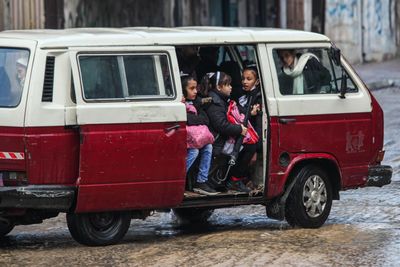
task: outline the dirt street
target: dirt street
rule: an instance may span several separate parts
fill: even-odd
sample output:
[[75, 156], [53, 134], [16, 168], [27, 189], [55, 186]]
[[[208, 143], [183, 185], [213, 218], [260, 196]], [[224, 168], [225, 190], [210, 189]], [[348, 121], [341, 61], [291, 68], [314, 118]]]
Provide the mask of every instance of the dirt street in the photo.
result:
[[133, 220], [128, 234], [120, 244], [107, 247], [87, 247], [79, 245], [70, 236], [63, 215], [39, 225], [16, 227], [9, 236], [0, 241], [0, 265], [13, 266], [25, 265], [42, 266], [98, 265], [103, 266], [286, 266], [400, 266], [400, 169], [400, 148], [398, 139], [400, 128], [400, 105], [400, 88], [391, 88], [373, 92], [385, 110], [385, 147], [387, 151], [385, 163], [393, 166], [395, 172], [392, 184], [381, 188], [366, 188], [341, 192], [341, 201], [334, 201], [331, 214], [324, 226], [314, 230], [290, 228], [286, 222], [280, 222], [269, 219], [265, 216], [265, 208], [261, 206], [248, 206], [216, 210], [207, 225], [184, 226], [179, 224], [171, 213], [156, 213], [144, 221]]

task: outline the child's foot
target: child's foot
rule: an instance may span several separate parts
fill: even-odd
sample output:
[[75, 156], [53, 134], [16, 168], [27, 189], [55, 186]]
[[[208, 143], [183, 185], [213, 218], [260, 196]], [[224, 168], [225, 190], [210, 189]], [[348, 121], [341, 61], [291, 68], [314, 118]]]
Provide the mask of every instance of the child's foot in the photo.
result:
[[246, 186], [241, 180], [235, 181], [230, 180], [226, 183], [228, 191], [229, 190], [248, 193], [252, 190], [247, 187]]
[[195, 187], [193, 189], [194, 192], [206, 195], [215, 195], [219, 193], [216, 190], [209, 186], [207, 182], [202, 182], [204, 183], [196, 183]]

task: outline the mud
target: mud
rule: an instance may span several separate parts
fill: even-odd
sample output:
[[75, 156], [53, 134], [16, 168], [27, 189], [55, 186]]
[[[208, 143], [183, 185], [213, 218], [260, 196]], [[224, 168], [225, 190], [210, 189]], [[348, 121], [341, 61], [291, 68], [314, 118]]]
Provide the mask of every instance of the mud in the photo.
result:
[[374, 92], [386, 112], [385, 116], [386, 124], [385, 146], [387, 151], [385, 163], [394, 166], [395, 175], [392, 184], [381, 188], [366, 188], [341, 192], [341, 201], [334, 201], [331, 213], [325, 225], [318, 229], [294, 229], [289, 227], [287, 223], [268, 219], [265, 214], [265, 208], [261, 206], [247, 206], [216, 210], [206, 225], [181, 225], [171, 213], [157, 213], [143, 221], [133, 219], [129, 232], [120, 244], [106, 247], [87, 247], [79, 245], [70, 236], [66, 226], [64, 214], [46, 221], [42, 224], [29, 226], [18, 226], [6, 237], [0, 240], [0, 266], [18, 266], [22, 265], [43, 266], [77, 265], [116, 266], [340, 266], [400, 266], [400, 176], [399, 171], [400, 157], [398, 140], [400, 125], [399, 109], [400, 97], [400, 88], [392, 88]]

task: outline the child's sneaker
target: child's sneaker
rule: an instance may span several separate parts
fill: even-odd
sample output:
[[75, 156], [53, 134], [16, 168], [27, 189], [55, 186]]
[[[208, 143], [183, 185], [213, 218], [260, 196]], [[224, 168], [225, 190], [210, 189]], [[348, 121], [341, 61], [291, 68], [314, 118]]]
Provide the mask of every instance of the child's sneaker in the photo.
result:
[[209, 186], [207, 182], [203, 182], [205, 183], [196, 183], [195, 187], [193, 189], [194, 192], [206, 195], [215, 195], [219, 193], [214, 189]]
[[241, 192], [248, 193], [252, 190], [250, 189], [240, 180], [234, 181], [230, 180], [226, 182], [227, 189], [229, 190]]

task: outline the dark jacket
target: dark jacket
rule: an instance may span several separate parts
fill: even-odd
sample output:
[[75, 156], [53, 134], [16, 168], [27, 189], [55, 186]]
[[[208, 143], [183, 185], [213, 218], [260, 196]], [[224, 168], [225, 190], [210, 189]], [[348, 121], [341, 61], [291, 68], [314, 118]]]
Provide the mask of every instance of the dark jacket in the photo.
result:
[[[304, 90], [304, 94], [311, 94], [320, 93], [321, 87], [325, 85], [330, 85], [331, 77], [329, 70], [322, 65], [318, 60], [314, 58], [310, 58], [307, 62], [303, 70], [303, 74], [305, 85]], [[293, 78], [284, 73], [282, 69], [282, 72], [279, 78], [281, 94], [285, 95], [289, 95], [293, 94]]]
[[242, 130], [241, 126], [236, 124], [231, 124], [227, 119], [227, 113], [229, 102], [229, 98], [223, 95], [217, 91], [211, 91], [209, 94], [210, 97], [212, 97], [212, 102], [206, 110], [206, 112], [209, 118], [210, 122], [211, 129], [214, 135], [219, 137], [215, 139], [214, 148], [218, 149], [222, 149], [225, 142], [230, 136], [237, 137], [241, 134]]
[[191, 126], [194, 125], [205, 125], [209, 126], [209, 119], [207, 115], [202, 106], [202, 102], [200, 97], [197, 97], [193, 102], [193, 104], [197, 111], [197, 114], [191, 112], [187, 112], [187, 125]]
[[[259, 152], [262, 148], [262, 108], [263, 110], [262, 99], [261, 91], [260, 87], [257, 87], [253, 90], [248, 92], [248, 91], [241, 90], [241, 94], [236, 102], [238, 103], [239, 112], [245, 115], [249, 104], [252, 106], [256, 104], [259, 104], [261, 110], [254, 116], [250, 116], [249, 120], [251, 124], [256, 131], [259, 137], [259, 140], [257, 144], [257, 149]], [[245, 106], [240, 105], [239, 99], [242, 97], [247, 97], [248, 99], [251, 95], [252, 97], [252, 101], [251, 103], [247, 102]]]

